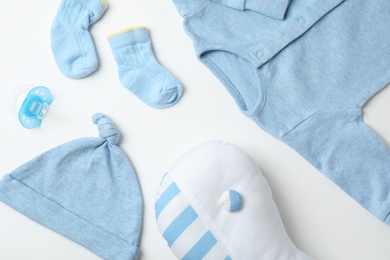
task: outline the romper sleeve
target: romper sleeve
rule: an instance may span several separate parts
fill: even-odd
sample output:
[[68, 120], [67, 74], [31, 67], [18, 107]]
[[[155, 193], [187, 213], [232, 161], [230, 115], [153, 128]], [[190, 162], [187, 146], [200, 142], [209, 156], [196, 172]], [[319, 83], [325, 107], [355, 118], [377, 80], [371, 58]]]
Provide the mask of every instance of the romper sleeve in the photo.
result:
[[291, 0], [213, 0], [214, 2], [242, 11], [247, 10], [251, 10], [278, 20], [283, 20]]

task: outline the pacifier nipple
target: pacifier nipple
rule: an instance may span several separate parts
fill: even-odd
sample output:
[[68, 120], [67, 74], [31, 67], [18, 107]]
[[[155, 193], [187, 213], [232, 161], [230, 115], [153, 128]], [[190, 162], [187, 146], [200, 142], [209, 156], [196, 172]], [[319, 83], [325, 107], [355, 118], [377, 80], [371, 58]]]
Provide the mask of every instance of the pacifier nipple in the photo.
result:
[[[43, 86], [34, 87], [31, 85], [26, 84], [20, 86], [13, 91], [9, 97], [7, 103], [8, 107], [8, 111], [13, 117], [18, 118], [23, 127], [28, 129], [32, 129], [37, 127], [41, 124], [42, 120], [46, 115], [48, 113], [49, 107], [53, 100], [52, 94], [50, 90]], [[21, 103], [21, 98], [25, 96], [24, 100]], [[20, 108], [18, 108], [20, 104]]]
[[94, 115], [92, 119], [94, 124], [98, 126], [99, 133], [99, 137], [106, 140], [110, 143], [116, 145], [119, 141], [120, 134], [118, 129], [108, 117], [101, 113], [98, 113]]
[[241, 195], [237, 191], [231, 190], [226, 190], [221, 196], [219, 200], [219, 202], [220, 206], [226, 210], [226, 211], [231, 212], [239, 211], [242, 207], [243, 201]]

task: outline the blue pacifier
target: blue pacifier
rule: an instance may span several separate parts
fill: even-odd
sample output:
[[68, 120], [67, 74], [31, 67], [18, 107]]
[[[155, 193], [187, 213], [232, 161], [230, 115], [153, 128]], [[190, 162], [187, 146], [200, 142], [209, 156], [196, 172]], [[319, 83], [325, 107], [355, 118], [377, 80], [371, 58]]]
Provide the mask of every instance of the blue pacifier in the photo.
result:
[[[21, 85], [20, 87], [16, 88], [10, 96], [8, 102], [8, 109], [10, 114], [19, 119], [22, 126], [28, 129], [32, 129], [37, 127], [41, 124], [42, 120], [46, 115], [53, 100], [52, 94], [50, 90], [44, 86], [40, 86], [34, 87], [31, 85]], [[20, 101], [21, 96], [27, 92], [28, 91], [27, 95], [24, 99], [21, 105], [19, 110], [17, 110], [17, 104], [18, 100]]]

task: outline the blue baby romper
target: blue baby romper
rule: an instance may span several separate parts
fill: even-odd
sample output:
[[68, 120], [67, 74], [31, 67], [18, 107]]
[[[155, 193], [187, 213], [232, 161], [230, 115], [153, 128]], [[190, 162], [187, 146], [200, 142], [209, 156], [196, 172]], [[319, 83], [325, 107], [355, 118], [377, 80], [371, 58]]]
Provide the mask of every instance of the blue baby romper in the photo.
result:
[[243, 113], [251, 118], [264, 130], [289, 145], [369, 211], [383, 221], [390, 224], [390, 150], [388, 145], [362, 121], [362, 106], [375, 94], [390, 82], [390, 0], [208, 0], [173, 0], [179, 12], [183, 16], [185, 30], [193, 40], [197, 56], [221, 81], [233, 97]]

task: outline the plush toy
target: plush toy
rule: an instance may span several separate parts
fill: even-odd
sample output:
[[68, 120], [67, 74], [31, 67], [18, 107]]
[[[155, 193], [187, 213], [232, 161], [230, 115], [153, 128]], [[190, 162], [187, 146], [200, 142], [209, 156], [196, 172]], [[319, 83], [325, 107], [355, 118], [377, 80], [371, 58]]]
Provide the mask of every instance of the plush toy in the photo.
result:
[[174, 254], [180, 259], [238, 259], [242, 260], [265, 259], [269, 260], [292, 259], [311, 259], [296, 247], [287, 235], [276, 206], [272, 198], [271, 191], [265, 179], [253, 160], [244, 152], [238, 148], [228, 143], [217, 141], [209, 141], [188, 152], [175, 162], [169, 171], [163, 178], [157, 192], [155, 210], [158, 227]]

